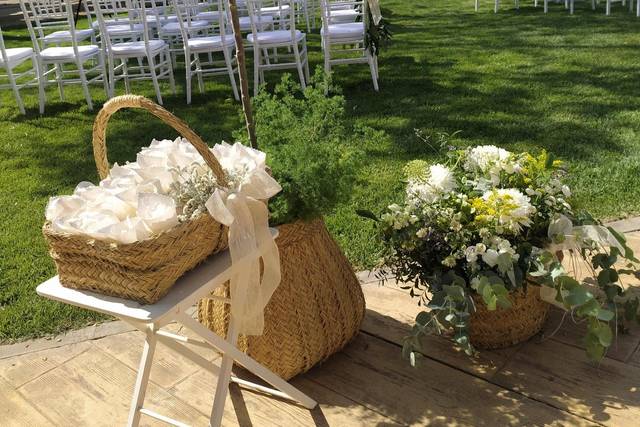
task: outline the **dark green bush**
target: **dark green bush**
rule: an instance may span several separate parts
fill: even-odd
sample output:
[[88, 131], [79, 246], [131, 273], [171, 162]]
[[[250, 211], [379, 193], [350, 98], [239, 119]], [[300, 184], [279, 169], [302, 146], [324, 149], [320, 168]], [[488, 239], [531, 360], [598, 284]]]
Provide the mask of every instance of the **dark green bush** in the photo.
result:
[[[348, 196], [355, 177], [359, 152], [355, 147], [355, 138], [353, 130], [345, 124], [345, 99], [339, 94], [325, 95], [325, 88], [333, 90], [330, 79], [319, 69], [306, 89], [302, 90], [289, 74], [284, 75], [272, 94], [263, 89], [253, 101], [258, 148], [267, 153], [267, 161], [274, 177], [283, 188], [282, 192], [270, 201], [271, 222], [276, 225], [302, 219], [306, 220], [328, 213], [342, 200]], [[246, 133], [244, 127], [235, 133], [236, 138], [247, 144]]]

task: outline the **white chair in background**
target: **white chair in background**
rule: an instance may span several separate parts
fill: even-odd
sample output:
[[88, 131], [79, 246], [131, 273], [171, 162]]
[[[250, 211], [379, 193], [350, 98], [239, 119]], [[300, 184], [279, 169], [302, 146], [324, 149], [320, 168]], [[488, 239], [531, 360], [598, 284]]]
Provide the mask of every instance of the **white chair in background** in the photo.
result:
[[[167, 15], [160, 14], [156, 8], [153, 11], [156, 17], [156, 21], [163, 22], [162, 25], [157, 26], [158, 37], [169, 45], [170, 54], [174, 68], [177, 66], [176, 56], [183, 53], [183, 26], [187, 33], [193, 35], [204, 36], [208, 34], [212, 26], [212, 22], [195, 18], [201, 9], [196, 0], [171, 0], [170, 4], [174, 7], [180, 7], [181, 11], [189, 10], [188, 19], [179, 24], [178, 22], [179, 18], [175, 14], [171, 15], [176, 17], [175, 21], [166, 22]], [[174, 9], [173, 12], [178, 12]], [[185, 17], [183, 12], [183, 18]]]
[[[24, 87], [32, 85], [37, 77], [37, 61], [32, 48], [30, 47], [6, 48], [1, 27], [0, 29], [0, 69], [4, 69], [6, 74], [0, 76], [1, 80], [7, 79], [9, 83], [0, 83], [0, 90], [5, 89], [11, 89], [13, 93], [20, 112], [25, 115], [25, 108], [19, 90]], [[20, 72], [14, 73], [14, 69], [18, 67], [30, 59], [32, 62], [32, 67]], [[30, 81], [25, 83], [18, 83], [24, 77], [31, 77]]]
[[85, 0], [83, 3], [86, 16], [90, 26], [99, 32], [98, 42], [104, 47], [102, 40], [102, 34], [105, 30], [109, 34], [112, 41], [116, 40], [120, 42], [141, 39], [144, 28], [141, 22], [130, 22], [129, 15], [134, 12], [130, 0], [110, 0], [108, 9], [102, 9], [102, 21], [104, 25], [104, 31], [100, 27], [100, 23], [97, 18], [97, 12], [94, 7], [94, 3], [90, 0]]
[[[173, 93], [175, 94], [175, 84], [169, 50], [169, 46], [162, 40], [150, 38], [150, 31], [145, 10], [139, 0], [134, 0], [130, 3], [135, 10], [130, 16], [128, 25], [132, 28], [131, 35], [135, 34], [133, 28], [137, 25], [143, 25], [142, 35], [129, 41], [121, 41], [122, 35], [108, 32], [105, 18], [114, 15], [112, 0], [92, 0], [99, 24], [106, 51], [110, 85], [109, 90], [110, 96], [114, 95], [115, 85], [118, 80], [124, 80], [126, 93], [130, 93], [130, 82], [138, 80], [152, 80], [158, 103], [162, 105], [162, 98], [158, 80], [168, 78]], [[129, 60], [136, 60], [138, 64], [129, 64]]]
[[[500, 4], [500, 0], [495, 0], [494, 5], [494, 13], [497, 13], [499, 10]], [[475, 0], [475, 11], [478, 11], [479, 7], [479, 0]], [[516, 9], [519, 9], [519, 0], [514, 0]]]
[[[34, 11], [36, 12], [32, 18], [32, 25], [43, 48], [47, 47], [47, 45], [57, 45], [71, 42], [71, 34], [69, 29], [65, 28], [68, 23], [67, 17], [69, 13], [73, 14], [73, 8], [67, 9], [66, 5], [64, 1], [54, 0], [31, 0], [30, 2]], [[92, 44], [96, 44], [94, 28], [82, 29], [76, 29], [74, 39], [81, 42], [90, 39]], [[51, 28], [56, 28], [57, 30], [51, 32]]]
[[[294, 13], [285, 13], [286, 8], [292, 9], [292, 0], [282, 0], [278, 1], [266, 0], [247, 0], [248, 9], [251, 26], [251, 32], [247, 37], [248, 42], [252, 45], [254, 54], [254, 94], [258, 94], [260, 83], [265, 82], [264, 72], [270, 70], [297, 68], [302, 89], [306, 87], [305, 79], [309, 79], [308, 53], [305, 33], [296, 29]], [[260, 10], [277, 6], [280, 10], [278, 17], [273, 21], [282, 23], [280, 29], [262, 30], [265, 25], [263, 18], [273, 17], [273, 13], [267, 9], [267, 15], [262, 14]], [[278, 53], [278, 49], [286, 49], [288, 53]], [[273, 51], [273, 61], [269, 54], [269, 50]], [[283, 58], [289, 62], [279, 62]]]
[[[49, 83], [57, 83], [61, 100], [64, 100], [64, 84], [81, 84], [88, 107], [92, 111], [93, 105], [89, 87], [89, 83], [102, 83], [107, 94], [109, 94], [103, 53], [99, 46], [92, 44], [79, 44], [83, 38], [77, 36], [74, 20], [74, 12], [72, 7], [71, 0], [49, 0], [45, 3], [34, 0], [20, 0], [21, 7], [35, 51], [40, 89], [40, 114], [44, 113], [45, 99], [44, 87]], [[55, 25], [51, 24], [42, 25], [39, 17], [42, 4], [43, 5], [61, 10], [66, 17], [66, 21], [56, 21]], [[51, 41], [44, 41], [49, 35], [64, 32], [69, 36], [64, 42], [62, 38], [55, 39], [57, 46], [46, 47]], [[48, 76], [54, 72], [54, 80], [49, 81]], [[66, 65], [76, 65], [72, 70]], [[89, 79], [89, 74], [95, 75]], [[41, 49], [40, 42], [44, 43]], [[88, 63], [88, 68], [84, 67]]]
[[[178, 17], [178, 22], [182, 36], [186, 74], [186, 88], [187, 104], [191, 104], [191, 85], [193, 77], [197, 76], [200, 92], [204, 92], [203, 76], [227, 74], [230, 80], [235, 100], [240, 100], [236, 84], [235, 75], [237, 68], [234, 55], [235, 49], [235, 42], [233, 34], [226, 34], [225, 19], [210, 22], [211, 28], [211, 33], [205, 36], [195, 34], [189, 31], [189, 24], [193, 16], [197, 16], [199, 12], [191, 7], [179, 4], [177, 0], [172, 0], [173, 7]], [[213, 0], [217, 7], [218, 16], [224, 16], [224, 9], [222, 0]], [[223, 58], [217, 60], [212, 56], [216, 54], [222, 54]], [[201, 56], [205, 56], [204, 61]]]
[[367, 20], [367, 0], [340, 1], [335, 3], [351, 4], [360, 16], [355, 22], [344, 22], [336, 23], [332, 18], [333, 9], [331, 0], [321, 0], [322, 18], [322, 27], [321, 32], [325, 71], [329, 73], [333, 65], [367, 63], [370, 68], [374, 89], [378, 92], [378, 72], [377, 57], [365, 44], [365, 28]]

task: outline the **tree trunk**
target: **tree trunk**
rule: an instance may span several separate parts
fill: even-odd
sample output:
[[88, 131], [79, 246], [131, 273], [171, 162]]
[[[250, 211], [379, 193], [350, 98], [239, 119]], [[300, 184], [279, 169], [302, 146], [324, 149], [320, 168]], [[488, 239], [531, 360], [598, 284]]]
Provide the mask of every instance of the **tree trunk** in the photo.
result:
[[246, 62], [242, 35], [240, 30], [240, 26], [236, 0], [228, 0], [231, 17], [231, 22], [235, 40], [237, 65], [239, 74], [241, 98], [246, 125], [250, 143], [252, 148], [258, 149], [258, 146], [255, 131], [255, 123], [254, 123], [247, 79]]

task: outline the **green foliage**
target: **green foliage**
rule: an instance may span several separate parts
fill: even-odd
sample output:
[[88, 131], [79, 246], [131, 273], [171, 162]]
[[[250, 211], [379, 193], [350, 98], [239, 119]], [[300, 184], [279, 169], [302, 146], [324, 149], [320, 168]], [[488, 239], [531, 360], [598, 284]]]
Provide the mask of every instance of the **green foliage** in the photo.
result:
[[[302, 219], [310, 219], [330, 212], [341, 201], [346, 199], [354, 182], [360, 154], [355, 147], [355, 134], [346, 124], [345, 101], [341, 95], [325, 95], [326, 90], [335, 91], [330, 79], [319, 68], [309, 86], [304, 90], [286, 73], [272, 94], [263, 89], [253, 101], [257, 140], [259, 149], [267, 153], [267, 161], [274, 177], [282, 187], [282, 192], [270, 201], [271, 220], [275, 225]], [[236, 138], [246, 141], [244, 128], [235, 132]]]

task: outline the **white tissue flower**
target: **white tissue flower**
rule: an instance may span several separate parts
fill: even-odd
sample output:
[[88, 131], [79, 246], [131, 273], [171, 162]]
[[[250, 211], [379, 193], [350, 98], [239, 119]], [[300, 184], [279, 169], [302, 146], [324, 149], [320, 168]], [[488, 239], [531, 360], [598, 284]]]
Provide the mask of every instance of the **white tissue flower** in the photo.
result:
[[425, 180], [418, 179], [410, 180], [407, 187], [407, 194], [410, 200], [415, 202], [420, 201], [431, 203], [439, 199], [441, 195], [454, 191], [457, 187], [455, 177], [449, 168], [440, 164], [434, 164], [429, 167], [428, 175]]

